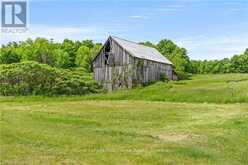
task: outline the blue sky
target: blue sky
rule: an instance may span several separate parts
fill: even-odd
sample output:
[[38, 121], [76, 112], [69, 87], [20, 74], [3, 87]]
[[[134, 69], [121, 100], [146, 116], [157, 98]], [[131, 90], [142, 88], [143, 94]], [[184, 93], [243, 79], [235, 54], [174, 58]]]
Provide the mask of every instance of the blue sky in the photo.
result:
[[150, 41], [155, 43], [164, 38], [171, 39], [181, 46], [186, 48], [191, 59], [220, 59], [226, 57], [230, 57], [234, 54], [242, 53], [248, 45], [248, 0], [151, 0], [63, 0], [29, 0], [29, 32], [21, 34], [1, 34], [1, 44], [11, 41], [15, 41], [24, 40], [29, 37], [34, 38], [39, 36], [41, 37], [52, 38], [56, 41], [61, 41], [65, 38], [76, 40], [91, 39], [97, 42], [103, 42], [109, 35], [113, 35], [117, 36], [138, 42], [143, 41]]

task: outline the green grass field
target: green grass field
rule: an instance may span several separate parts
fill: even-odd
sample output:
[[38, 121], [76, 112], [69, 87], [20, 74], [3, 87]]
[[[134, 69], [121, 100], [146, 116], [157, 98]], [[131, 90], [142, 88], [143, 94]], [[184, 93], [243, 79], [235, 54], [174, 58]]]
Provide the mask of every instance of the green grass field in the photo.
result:
[[1, 164], [119, 164], [218, 164], [248, 164], [248, 74], [229, 74], [227, 75], [202, 75], [194, 76], [192, 80], [173, 82], [167, 84], [159, 82], [150, 86], [124, 91], [120, 91], [111, 93], [77, 97], [0, 97], [0, 107], [1, 115], [0, 126], [1, 130], [0, 147]]
[[138, 88], [133, 90], [128, 90], [113, 92], [108, 94], [92, 95], [86, 97], [87, 99], [91, 99], [96, 100], [96, 99], [103, 100], [136, 100], [159, 101], [182, 102], [191, 102], [214, 103], [231, 103], [244, 102], [248, 103], [248, 74], [223, 74], [221, 75], [201, 75], [193, 76], [191, 80], [180, 81], [176, 82], [165, 83], [161, 82], [156, 83], [147, 87]]

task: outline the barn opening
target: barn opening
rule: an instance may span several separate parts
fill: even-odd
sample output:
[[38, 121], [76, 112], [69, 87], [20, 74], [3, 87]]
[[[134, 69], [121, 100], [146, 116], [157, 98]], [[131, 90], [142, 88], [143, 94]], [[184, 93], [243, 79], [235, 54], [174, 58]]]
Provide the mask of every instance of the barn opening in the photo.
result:
[[105, 65], [109, 65], [109, 56], [111, 52], [111, 48], [110, 41], [107, 41], [107, 42], [105, 46], [105, 52], [104, 50], [105, 54]]

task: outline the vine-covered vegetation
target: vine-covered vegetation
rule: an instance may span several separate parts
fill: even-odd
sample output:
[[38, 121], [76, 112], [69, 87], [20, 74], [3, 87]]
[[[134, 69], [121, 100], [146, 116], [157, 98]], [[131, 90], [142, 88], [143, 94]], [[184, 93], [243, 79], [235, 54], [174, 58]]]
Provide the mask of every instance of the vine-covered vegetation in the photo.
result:
[[48, 65], [42, 64], [35, 62], [25, 62], [21, 63], [0, 65], [0, 95], [31, 95], [29, 94], [36, 95], [80, 95], [92, 93], [96, 93], [101, 91], [101, 87], [95, 82], [91, 79], [91, 75], [80, 70], [76, 69], [72, 71], [52, 67]]

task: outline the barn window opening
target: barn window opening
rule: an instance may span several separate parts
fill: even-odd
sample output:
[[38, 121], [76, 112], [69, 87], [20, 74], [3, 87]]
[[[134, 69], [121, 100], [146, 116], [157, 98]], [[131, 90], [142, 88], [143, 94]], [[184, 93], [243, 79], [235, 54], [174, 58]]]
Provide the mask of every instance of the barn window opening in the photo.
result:
[[105, 65], [106, 65], [110, 64], [108, 62], [109, 55], [107, 54], [105, 54]]
[[110, 48], [111, 50], [110, 46], [110, 42], [108, 41], [105, 47], [105, 52], [110, 52]]
[[109, 41], [108, 41], [105, 47], [105, 63], [104, 61], [105, 65], [109, 65], [109, 55], [111, 50], [110, 43]]

